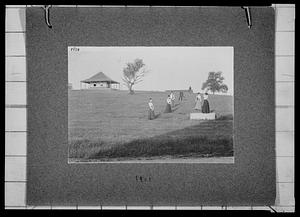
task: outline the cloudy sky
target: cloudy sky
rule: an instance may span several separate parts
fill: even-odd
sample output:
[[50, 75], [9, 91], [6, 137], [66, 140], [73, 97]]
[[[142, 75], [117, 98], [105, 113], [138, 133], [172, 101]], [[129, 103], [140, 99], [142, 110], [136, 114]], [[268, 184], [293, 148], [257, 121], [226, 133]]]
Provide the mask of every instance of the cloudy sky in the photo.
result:
[[79, 47], [79, 51], [75, 51], [68, 47], [68, 81], [73, 84], [73, 89], [80, 89], [80, 81], [88, 78], [101, 71], [112, 79], [121, 83], [121, 89], [128, 89], [122, 83], [123, 68], [126, 67], [126, 63], [132, 62], [137, 58], [142, 58], [146, 66], [146, 68], [149, 72], [142, 82], [134, 86], [134, 90], [154, 90], [163, 91], [173, 89], [187, 89], [190, 85], [195, 92], [201, 91], [202, 83], [205, 82], [210, 71], [221, 71], [225, 79], [224, 83], [229, 87], [228, 94], [233, 95], [233, 63], [234, 51], [233, 47], [140, 47]]

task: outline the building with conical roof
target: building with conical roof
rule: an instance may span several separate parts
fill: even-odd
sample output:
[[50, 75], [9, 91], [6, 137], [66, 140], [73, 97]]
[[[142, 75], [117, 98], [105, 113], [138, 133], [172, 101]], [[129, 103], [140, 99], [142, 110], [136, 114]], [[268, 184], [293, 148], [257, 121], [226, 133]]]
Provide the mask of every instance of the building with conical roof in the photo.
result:
[[84, 89], [91, 89], [89, 88], [98, 89], [119, 89], [120, 87], [120, 83], [116, 81], [113, 80], [106, 75], [102, 72], [100, 72], [87, 79], [80, 81], [81, 83], [80, 82], [81, 89], [83, 89], [82, 86], [84, 86]]

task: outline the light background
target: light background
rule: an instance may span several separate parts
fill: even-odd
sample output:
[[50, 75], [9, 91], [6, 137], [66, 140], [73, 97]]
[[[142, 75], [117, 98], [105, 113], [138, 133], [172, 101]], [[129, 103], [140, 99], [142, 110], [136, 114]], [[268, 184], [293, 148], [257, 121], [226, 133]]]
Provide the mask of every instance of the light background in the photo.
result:
[[[35, 207], [26, 205], [26, 140], [26, 65], [25, 38], [26, 34], [25, 29], [25, 13], [26, 5], [6, 5], [6, 25], [5, 29], [6, 49], [6, 67], [5, 71], [6, 75], [6, 89], [5, 98], [6, 102], [5, 131], [5, 208], [10, 209], [118, 209], [206, 209], [229, 210], [233, 209], [244, 210], [268, 210], [280, 212], [295, 212], [294, 185], [294, 73], [294, 62], [295, 8], [295, 4], [273, 4], [272, 6], [276, 11], [275, 59], [276, 105], [276, 154], [277, 194], [275, 207], [256, 207], [251, 205], [244, 207], [230, 207], [226, 206], [218, 207], [201, 206], [197, 207], [183, 207], [175, 205], [167, 207], [153, 206], [134, 207], [130, 206], [126, 206], [110, 207], [106, 206], [84, 207], [79, 205], [70, 207], [55, 207], [50, 205], [43, 207]], [[64, 6], [66, 5], [52, 5], [55, 7]], [[79, 7], [91, 7], [89, 6], [78, 6]], [[75, 5], [68, 7], [77, 7]], [[42, 5], [34, 5], [40, 7]]]
[[229, 46], [217, 47], [190, 47], [175, 46], [171, 47], [141, 47], [143, 46], [121, 47], [88, 47], [74, 46], [80, 50], [75, 51], [71, 45], [68, 49], [68, 82], [72, 84], [73, 89], [80, 89], [80, 81], [88, 78], [101, 71], [113, 80], [120, 82], [120, 86], [121, 90], [127, 90], [127, 88], [123, 83], [122, 79], [123, 75], [123, 68], [126, 67], [126, 63], [131, 63], [138, 58], [142, 59], [145, 64], [145, 68], [148, 72], [141, 82], [136, 84], [133, 88], [137, 90], [158, 91], [188, 89], [190, 85], [194, 92], [205, 92], [201, 90], [203, 84], [208, 77], [208, 73], [212, 71], [216, 72], [221, 71], [224, 78], [224, 82], [228, 87], [227, 95], [233, 95], [233, 84], [234, 48]]

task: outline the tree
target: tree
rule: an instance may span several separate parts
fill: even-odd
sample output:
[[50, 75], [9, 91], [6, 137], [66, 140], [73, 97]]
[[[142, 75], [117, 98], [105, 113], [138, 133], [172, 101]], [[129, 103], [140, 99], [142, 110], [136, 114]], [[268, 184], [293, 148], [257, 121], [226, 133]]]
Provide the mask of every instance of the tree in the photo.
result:
[[127, 63], [125, 68], [123, 68], [123, 76], [122, 80], [123, 80], [125, 85], [127, 85], [130, 94], [134, 94], [133, 88], [133, 84], [134, 85], [141, 82], [143, 77], [145, 76], [147, 72], [145, 69], [145, 64], [144, 64], [142, 59], [135, 59], [133, 63]]
[[228, 88], [226, 84], [223, 84], [224, 77], [222, 76], [222, 72], [218, 71], [220, 72], [209, 72], [207, 81], [203, 83], [202, 88], [202, 90], [206, 89], [210, 91], [214, 94], [216, 93], [214, 92], [221, 92], [226, 93], [228, 90]]

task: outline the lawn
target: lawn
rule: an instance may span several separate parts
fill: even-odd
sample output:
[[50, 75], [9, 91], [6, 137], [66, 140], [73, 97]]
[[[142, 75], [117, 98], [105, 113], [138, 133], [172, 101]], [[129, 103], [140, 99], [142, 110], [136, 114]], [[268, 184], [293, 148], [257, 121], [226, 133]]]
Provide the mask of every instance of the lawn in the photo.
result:
[[[233, 156], [233, 119], [232, 96], [216, 95], [209, 95], [210, 108], [216, 113], [218, 119], [211, 121], [190, 120], [189, 116], [194, 107], [196, 94], [185, 93], [184, 101], [178, 102], [178, 93], [173, 113], [163, 113], [166, 103], [167, 92], [146, 92], [139, 91], [132, 95], [125, 91], [121, 91], [113, 90], [109, 91], [93, 90], [69, 90], [69, 159], [96, 160], [108, 161], [111, 159], [130, 159], [142, 157], [156, 157], [172, 156], [178, 158], [184, 158], [188, 157], [192, 158], [222, 156]], [[148, 120], [148, 101], [150, 96], [153, 100], [157, 117], [155, 120]]]

